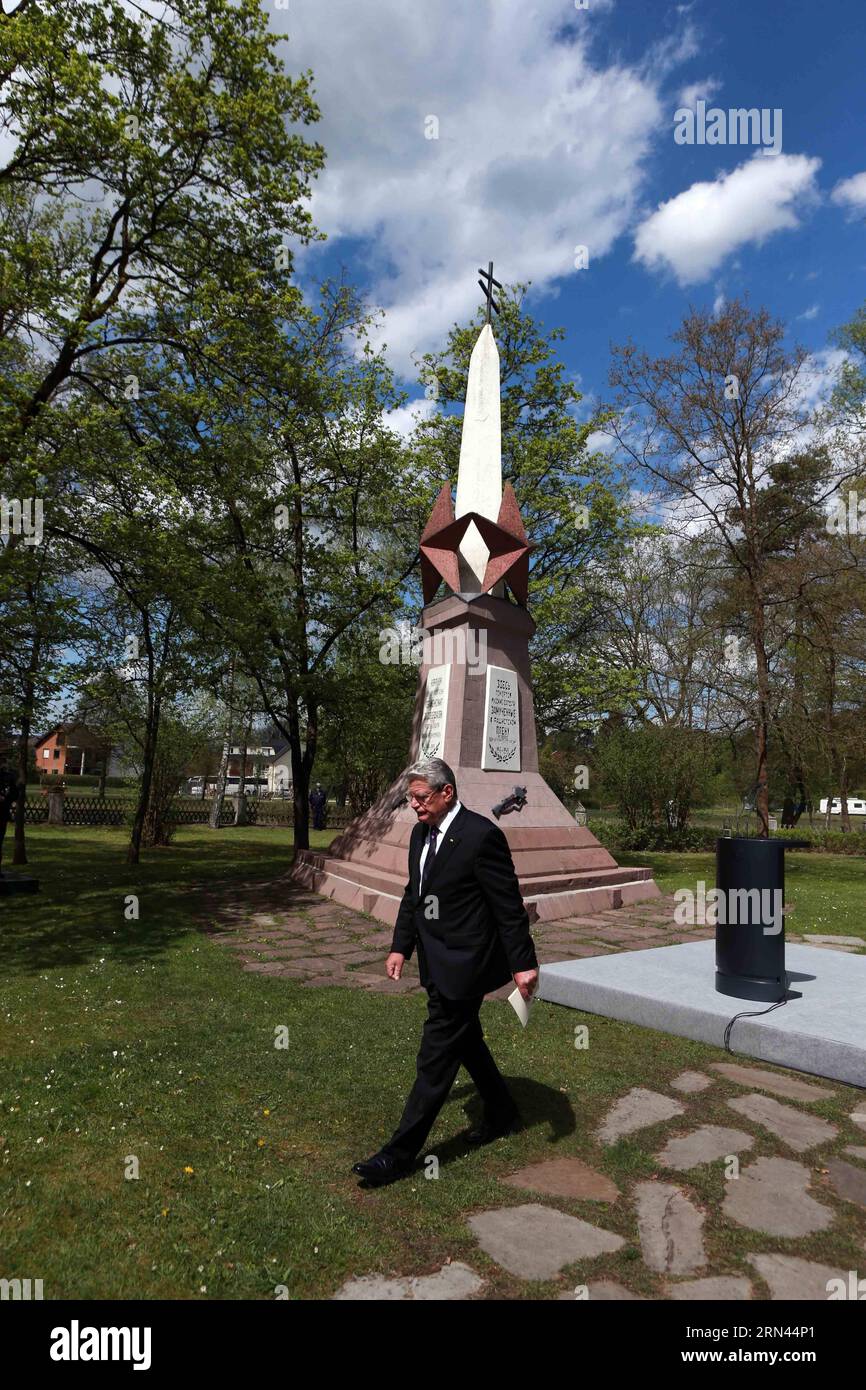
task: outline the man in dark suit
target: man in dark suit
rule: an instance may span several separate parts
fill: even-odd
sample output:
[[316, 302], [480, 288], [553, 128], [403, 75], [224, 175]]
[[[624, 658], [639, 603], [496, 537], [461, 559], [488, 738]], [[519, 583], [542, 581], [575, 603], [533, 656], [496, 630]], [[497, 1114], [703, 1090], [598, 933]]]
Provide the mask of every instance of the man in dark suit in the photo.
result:
[[396, 1131], [379, 1152], [352, 1169], [372, 1185], [382, 1185], [410, 1172], [462, 1064], [466, 1067], [484, 1101], [483, 1125], [466, 1136], [477, 1145], [520, 1129], [520, 1117], [514, 1101], [486, 1045], [478, 1015], [484, 996], [513, 978], [522, 996], [529, 1001], [538, 981], [538, 967], [528, 919], [505, 835], [494, 822], [462, 806], [457, 799], [454, 772], [439, 758], [416, 763], [408, 772], [409, 801], [418, 817], [409, 844], [409, 874], [385, 967], [390, 978], [399, 979], [405, 962], [417, 945], [420, 979], [428, 994], [428, 1014], [417, 1059], [417, 1076]]

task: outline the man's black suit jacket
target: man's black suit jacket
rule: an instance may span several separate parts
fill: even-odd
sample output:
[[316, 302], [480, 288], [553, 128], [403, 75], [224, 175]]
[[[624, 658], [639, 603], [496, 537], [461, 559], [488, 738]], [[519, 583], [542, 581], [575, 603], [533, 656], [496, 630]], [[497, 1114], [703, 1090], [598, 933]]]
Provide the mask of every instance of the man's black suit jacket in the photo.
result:
[[420, 980], [425, 989], [431, 981], [446, 998], [463, 999], [493, 991], [508, 982], [514, 973], [537, 968], [537, 961], [526, 912], [506, 837], [500, 828], [485, 817], [461, 806], [438, 846], [422, 899], [419, 895], [419, 864], [429, 827], [421, 821], [413, 829], [409, 846], [409, 877], [395, 924], [391, 949], [409, 958], [417, 943]]

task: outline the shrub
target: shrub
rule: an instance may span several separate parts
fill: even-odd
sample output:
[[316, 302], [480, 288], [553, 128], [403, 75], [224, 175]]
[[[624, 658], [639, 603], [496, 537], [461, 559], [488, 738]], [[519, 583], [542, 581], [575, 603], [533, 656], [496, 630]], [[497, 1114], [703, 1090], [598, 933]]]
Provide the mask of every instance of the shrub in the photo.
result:
[[623, 821], [633, 831], [665, 826], [672, 831], [682, 832], [687, 825], [693, 808], [705, 799], [709, 776], [709, 763], [704, 737], [693, 731], [677, 727], [652, 725], [634, 729], [616, 728], [602, 734], [595, 748], [594, 763], [602, 778], [609, 798], [615, 801]]

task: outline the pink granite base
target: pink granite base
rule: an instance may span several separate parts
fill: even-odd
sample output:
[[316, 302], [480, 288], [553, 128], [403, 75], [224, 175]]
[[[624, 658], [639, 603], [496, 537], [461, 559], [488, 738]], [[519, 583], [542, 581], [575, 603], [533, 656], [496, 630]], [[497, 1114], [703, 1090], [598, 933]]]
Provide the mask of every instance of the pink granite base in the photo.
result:
[[[519, 784], [527, 788], [527, 803], [523, 810], [504, 815], [498, 823], [508, 839], [526, 908], [532, 921], [544, 921], [604, 911], [660, 895], [649, 868], [621, 868], [587, 828], [579, 826], [538, 772], [506, 772], [454, 767], [460, 802], [495, 823], [491, 808]], [[328, 851], [298, 850], [292, 874], [294, 880], [343, 904], [394, 925], [406, 883], [408, 842], [417, 817], [407, 805], [392, 808], [401, 788], [396, 783], [376, 805], [355, 820], [334, 840]]]

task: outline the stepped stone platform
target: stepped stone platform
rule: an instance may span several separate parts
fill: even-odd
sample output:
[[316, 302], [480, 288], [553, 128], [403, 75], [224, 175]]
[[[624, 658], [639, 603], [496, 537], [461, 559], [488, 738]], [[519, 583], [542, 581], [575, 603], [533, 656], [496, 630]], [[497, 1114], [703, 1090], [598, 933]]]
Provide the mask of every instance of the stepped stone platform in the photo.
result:
[[[497, 823], [491, 809], [518, 783], [527, 787], [527, 803], [523, 810], [503, 816], [498, 823], [508, 841], [530, 922], [556, 920], [577, 915], [595, 914], [661, 895], [649, 868], [621, 868], [587, 828], [578, 826], [538, 772], [501, 772], [455, 767], [460, 803]], [[342, 904], [394, 925], [407, 878], [408, 842], [417, 818], [408, 806], [393, 804], [401, 794], [397, 784], [375, 807], [357, 819], [324, 851], [298, 851], [293, 869], [292, 879]]]

